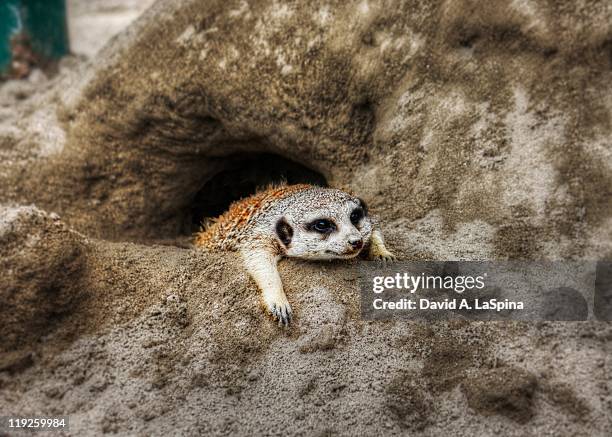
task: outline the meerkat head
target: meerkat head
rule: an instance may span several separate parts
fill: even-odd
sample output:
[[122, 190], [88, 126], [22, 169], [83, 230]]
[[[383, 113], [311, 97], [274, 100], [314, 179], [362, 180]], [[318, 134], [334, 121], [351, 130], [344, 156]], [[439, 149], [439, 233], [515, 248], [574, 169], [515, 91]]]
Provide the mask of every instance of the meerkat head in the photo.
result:
[[275, 231], [278, 239], [284, 249], [286, 256], [307, 259], [327, 260], [332, 259], [346, 259], [356, 257], [369, 242], [372, 230], [372, 226], [365, 203], [361, 200], [339, 190], [316, 188], [300, 194], [276, 222]]

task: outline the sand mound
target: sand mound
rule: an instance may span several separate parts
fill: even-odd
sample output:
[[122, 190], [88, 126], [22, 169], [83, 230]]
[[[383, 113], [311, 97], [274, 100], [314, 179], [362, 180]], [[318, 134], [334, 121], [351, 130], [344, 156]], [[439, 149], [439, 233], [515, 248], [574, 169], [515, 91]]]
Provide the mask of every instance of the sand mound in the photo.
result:
[[291, 330], [279, 330], [258, 307], [258, 295], [235, 254], [213, 254], [191, 248], [188, 237], [199, 221], [272, 179], [319, 182], [356, 191], [379, 215], [391, 247], [404, 259], [610, 258], [612, 254], [612, 12], [605, 2], [574, 2], [559, 6], [542, 1], [524, 2], [353, 2], [332, 6], [318, 0], [295, 5], [265, 1], [255, 3], [184, 0], [158, 3], [88, 63], [66, 60], [57, 78], [5, 83], [0, 90], [0, 248], [0, 410], [15, 414], [67, 414], [74, 435], [114, 432], [124, 434], [341, 434], [420, 433], [602, 435], [610, 428], [610, 327], [604, 323], [554, 324], [362, 322], [355, 263], [281, 262], [280, 271], [297, 318]]

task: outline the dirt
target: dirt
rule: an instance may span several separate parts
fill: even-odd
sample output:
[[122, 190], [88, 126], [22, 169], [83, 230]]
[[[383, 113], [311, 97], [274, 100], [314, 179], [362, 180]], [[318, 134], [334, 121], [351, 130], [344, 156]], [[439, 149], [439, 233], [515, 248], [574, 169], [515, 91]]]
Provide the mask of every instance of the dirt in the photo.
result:
[[464, 384], [463, 389], [467, 399], [469, 407], [483, 415], [499, 414], [520, 423], [527, 423], [533, 416], [533, 399], [537, 384], [537, 378], [532, 374], [521, 369], [510, 367], [503, 367], [484, 372], [470, 379]]
[[[65, 58], [52, 78], [34, 70], [26, 80], [4, 82], [0, 87], [0, 414], [70, 415], [70, 435], [252, 434], [329, 435], [607, 435], [612, 427], [609, 359], [612, 334], [608, 323], [364, 322], [360, 316], [358, 261], [323, 263], [283, 260], [279, 270], [297, 319], [291, 329], [281, 330], [263, 313], [256, 289], [235, 253], [211, 253], [191, 247], [190, 239], [199, 218], [273, 178], [310, 179], [356, 192], [380, 218], [388, 244], [403, 260], [548, 259], [603, 259], [612, 257], [612, 119], [612, 12], [605, 2], [399, 2], [301, 3], [180, 0], [157, 3], [99, 51], [94, 44], [82, 50], [92, 58]], [[111, 14], [120, 9], [92, 9], [81, 14]]]

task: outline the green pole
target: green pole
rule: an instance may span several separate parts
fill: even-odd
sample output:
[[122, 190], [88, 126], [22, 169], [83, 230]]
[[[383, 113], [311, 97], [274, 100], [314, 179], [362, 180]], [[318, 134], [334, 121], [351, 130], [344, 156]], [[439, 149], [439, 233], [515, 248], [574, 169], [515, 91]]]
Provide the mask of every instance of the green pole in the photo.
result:
[[11, 39], [14, 34], [19, 33], [22, 29], [22, 23], [20, 13], [20, 0], [5, 0], [0, 3], [0, 72], [6, 71], [10, 65], [11, 59]]
[[57, 59], [69, 53], [69, 46], [66, 16], [66, 11], [65, 0], [22, 0], [23, 7], [22, 12], [23, 22], [28, 34], [31, 38], [33, 47], [36, 53], [47, 59]]
[[0, 72], [6, 72], [11, 65], [12, 51], [12, 42], [16, 36], [22, 36], [27, 38], [35, 55], [43, 62], [57, 59], [69, 53], [69, 44], [66, 17], [66, 9], [65, 0], [0, 0]]

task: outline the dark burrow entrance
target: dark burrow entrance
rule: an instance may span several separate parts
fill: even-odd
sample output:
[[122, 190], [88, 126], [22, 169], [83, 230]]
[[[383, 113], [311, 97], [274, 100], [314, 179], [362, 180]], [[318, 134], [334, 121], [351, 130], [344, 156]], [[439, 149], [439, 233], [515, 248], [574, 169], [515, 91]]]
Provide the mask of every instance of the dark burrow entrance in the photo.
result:
[[215, 175], [208, 179], [194, 197], [191, 205], [189, 231], [194, 232], [199, 230], [201, 224], [204, 219], [218, 216], [226, 211], [232, 202], [248, 196], [254, 193], [259, 189], [274, 183], [286, 182], [287, 184], [306, 183], [322, 186], [327, 186], [327, 181], [323, 175], [299, 163], [275, 154], [267, 153], [241, 153], [218, 160], [215, 165], [218, 169]]

